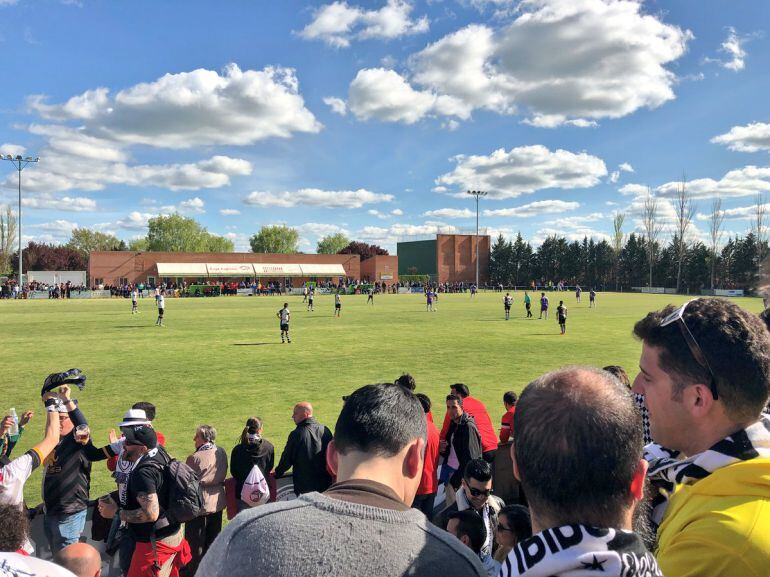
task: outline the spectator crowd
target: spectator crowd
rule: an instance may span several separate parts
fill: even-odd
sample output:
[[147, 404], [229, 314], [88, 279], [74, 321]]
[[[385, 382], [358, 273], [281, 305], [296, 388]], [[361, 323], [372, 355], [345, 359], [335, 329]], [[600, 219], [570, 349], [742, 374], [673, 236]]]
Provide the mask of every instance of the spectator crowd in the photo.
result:
[[[26, 454], [13, 454], [16, 443], [29, 427], [31, 412], [3, 419], [0, 434], [0, 575], [99, 575], [100, 553], [82, 540], [90, 498], [98, 497], [91, 530], [127, 577], [353, 575], [487, 576], [766, 577], [770, 572], [770, 337], [767, 313], [757, 317], [726, 300], [702, 298], [649, 313], [632, 328], [641, 345], [638, 375], [631, 381], [621, 366], [567, 366], [542, 374], [517, 393], [503, 392], [500, 406], [490, 411], [463, 382], [451, 384], [440, 404], [447, 409], [440, 428], [434, 423], [434, 404], [408, 373], [391, 382], [361, 386], [347, 395], [333, 431], [315, 414], [310, 401], [297, 402], [291, 415], [295, 425], [276, 464], [275, 446], [264, 436], [266, 424], [259, 417], [248, 417], [238, 443], [229, 453], [218, 444], [216, 429], [203, 423], [195, 429], [187, 458], [177, 462], [166, 452], [164, 435], [154, 427], [156, 407], [142, 400], [126, 410], [105, 446], [96, 446], [82, 407], [73, 399], [73, 372], [49, 375], [43, 388], [46, 434]], [[43, 514], [45, 533], [56, 567], [36, 558], [28, 534], [28, 517]], [[101, 460], [112, 470], [116, 488], [108, 495], [90, 496], [91, 466]], [[36, 467], [44, 467], [42, 506], [28, 508], [23, 499], [25, 482]], [[291, 472], [295, 499], [274, 501], [276, 480]], [[505, 501], [496, 493], [511, 485], [518, 489]], [[232, 520], [223, 530], [223, 512]]]

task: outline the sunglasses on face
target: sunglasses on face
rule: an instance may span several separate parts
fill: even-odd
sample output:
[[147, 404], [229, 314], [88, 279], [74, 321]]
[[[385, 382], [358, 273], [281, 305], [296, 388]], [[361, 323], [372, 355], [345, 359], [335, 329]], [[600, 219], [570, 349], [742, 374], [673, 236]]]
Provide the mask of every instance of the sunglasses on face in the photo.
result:
[[697, 341], [687, 325], [683, 317], [686, 307], [693, 301], [689, 301], [678, 309], [671, 313], [661, 321], [660, 327], [665, 327], [674, 323], [677, 324], [684, 339], [695, 361], [710, 374], [711, 378], [710, 389], [714, 400], [719, 400], [715, 376], [710, 366], [706, 357]]
[[499, 530], [497, 531], [509, 532], [514, 533], [514, 530], [511, 528], [509, 528], [500, 523], [498, 523], [497, 529]]
[[469, 487], [469, 491], [472, 497], [478, 497], [483, 496], [487, 497], [491, 495], [492, 494], [492, 490], [481, 490], [471, 487]]

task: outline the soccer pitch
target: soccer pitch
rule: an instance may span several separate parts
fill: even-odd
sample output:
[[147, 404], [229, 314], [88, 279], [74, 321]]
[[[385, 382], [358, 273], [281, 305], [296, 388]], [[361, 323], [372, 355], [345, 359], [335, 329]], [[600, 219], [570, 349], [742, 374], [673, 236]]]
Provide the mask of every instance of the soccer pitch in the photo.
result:
[[[531, 293], [534, 319], [525, 319], [522, 292], [516, 292], [510, 321], [504, 321], [503, 293], [440, 295], [436, 312], [427, 312], [423, 295], [376, 295], [374, 307], [366, 304], [366, 296], [343, 296], [342, 318], [333, 318], [333, 296], [315, 296], [315, 312], [307, 312], [301, 297], [228, 297], [166, 300], [166, 327], [154, 327], [157, 313], [152, 298], [139, 299], [139, 314], [131, 316], [129, 299], [50, 301], [0, 301], [0, 364], [5, 380], [0, 411], [35, 409], [36, 415], [13, 454], [19, 455], [42, 437], [44, 418], [39, 392], [46, 374], [78, 367], [89, 377], [86, 389], [73, 394], [88, 419], [95, 444], [107, 443], [107, 434], [134, 401], [149, 400], [158, 406], [156, 428], [166, 435], [169, 453], [182, 460], [195, 449], [192, 440], [197, 424], [215, 425], [219, 444], [228, 451], [236, 444], [247, 417], [255, 415], [265, 419], [265, 437], [275, 444], [277, 460], [293, 424], [291, 414], [294, 403], [304, 400], [312, 401], [317, 419], [333, 429], [344, 395], [364, 384], [392, 380], [405, 371], [415, 376], [418, 389], [432, 398], [437, 425], [444, 418], [444, 399], [450, 383], [463, 382], [486, 404], [494, 424], [503, 415], [502, 394], [508, 390], [520, 391], [533, 377], [566, 364], [623, 365], [634, 378], [641, 345], [630, 335], [634, 323], [650, 310], [687, 300], [686, 296], [598, 293], [596, 309], [589, 309], [587, 292], [579, 305], [573, 293], [548, 293], [551, 303], [549, 320], [539, 320], [538, 293]], [[115, 487], [103, 464], [93, 465], [91, 498]], [[291, 310], [291, 344], [281, 344], [277, 312], [286, 300]], [[567, 335], [561, 337], [554, 310], [562, 298], [568, 307]], [[39, 470], [25, 490], [30, 504], [40, 502]], [[759, 313], [762, 307], [761, 299], [734, 299], [747, 310]]]

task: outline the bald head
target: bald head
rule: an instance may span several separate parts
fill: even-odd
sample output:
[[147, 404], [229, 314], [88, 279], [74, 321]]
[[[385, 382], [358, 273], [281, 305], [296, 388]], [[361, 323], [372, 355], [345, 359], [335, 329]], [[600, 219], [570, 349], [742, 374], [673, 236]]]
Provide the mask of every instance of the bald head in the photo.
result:
[[514, 451], [518, 473], [533, 512], [557, 525], [580, 523], [603, 527], [621, 527], [626, 514], [633, 504], [631, 485], [638, 470], [643, 448], [641, 424], [629, 390], [608, 372], [590, 367], [568, 367], [541, 376], [526, 387], [517, 404], [517, 417], [514, 421]]
[[75, 543], [64, 548], [57, 553], [54, 558], [54, 562], [60, 566], [67, 569], [79, 577], [99, 577], [101, 574], [101, 560], [99, 552], [92, 546], [86, 543]]
[[295, 423], [298, 424], [305, 420], [313, 415], [313, 410], [312, 405], [308, 402], [302, 401], [304, 402], [297, 403], [294, 408], [292, 417]]

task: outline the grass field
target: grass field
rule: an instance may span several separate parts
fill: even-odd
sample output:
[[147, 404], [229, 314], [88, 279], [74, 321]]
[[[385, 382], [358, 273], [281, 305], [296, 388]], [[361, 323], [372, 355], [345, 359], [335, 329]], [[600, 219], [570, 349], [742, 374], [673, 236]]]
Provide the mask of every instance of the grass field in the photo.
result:
[[[158, 406], [157, 429], [166, 434], [170, 454], [182, 459], [194, 449], [192, 438], [197, 424], [213, 424], [219, 432], [218, 443], [228, 450], [236, 443], [247, 416], [260, 415], [265, 421], [265, 436], [276, 445], [277, 458], [293, 425], [290, 417], [293, 405], [300, 400], [312, 400], [317, 418], [332, 429], [342, 404], [341, 396], [368, 382], [391, 381], [404, 371], [414, 374], [419, 389], [432, 398], [438, 423], [444, 417], [443, 400], [451, 382], [466, 382], [475, 396], [484, 400], [495, 423], [503, 412], [501, 398], [506, 389], [519, 391], [537, 375], [565, 364], [624, 364], [633, 378], [641, 346], [630, 336], [633, 323], [649, 311], [686, 300], [676, 295], [598, 294], [596, 309], [589, 309], [587, 295], [578, 306], [572, 293], [552, 293], [550, 320], [525, 320], [521, 293], [516, 293], [510, 322], [504, 320], [501, 293], [486, 293], [472, 299], [467, 295], [441, 295], [437, 313], [427, 313], [422, 295], [377, 295], [374, 308], [366, 305], [366, 296], [343, 296], [342, 318], [333, 318], [333, 297], [317, 296], [315, 313], [306, 312], [301, 297], [290, 297], [292, 344], [281, 345], [276, 315], [284, 297], [224, 297], [208, 299], [167, 299], [166, 327], [155, 327], [156, 312], [153, 299], [139, 300], [140, 314], [131, 316], [129, 300], [0, 301], [0, 367], [3, 377], [0, 410], [34, 408], [37, 413], [16, 451], [17, 455], [41, 438], [44, 420], [38, 392], [47, 373], [80, 367], [89, 378], [86, 390], [74, 392], [98, 442], [107, 442], [107, 434], [130, 405], [139, 400], [150, 400]], [[94, 465], [92, 498], [112, 488], [114, 484], [103, 465]], [[561, 336], [554, 316], [559, 297], [569, 306], [568, 335]], [[39, 471], [27, 485], [28, 502], [39, 502]], [[761, 299], [736, 299], [747, 310], [761, 311]]]

